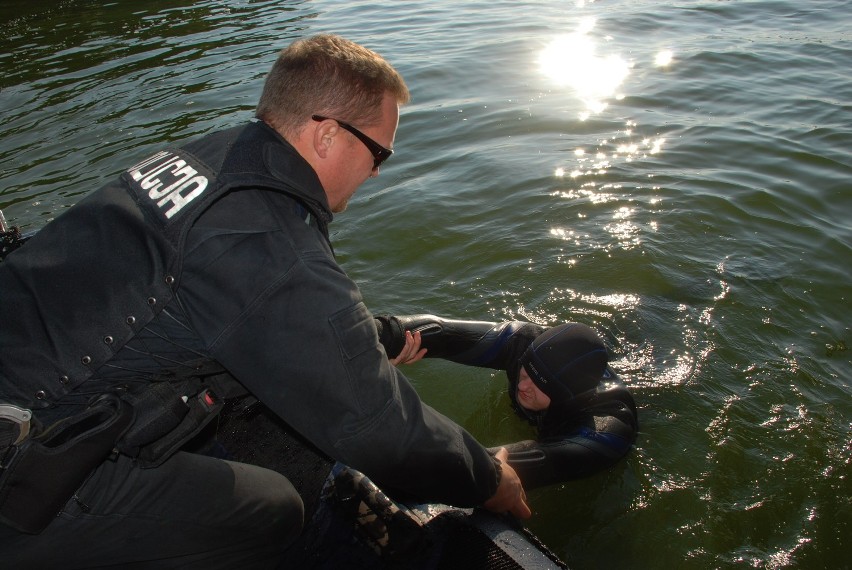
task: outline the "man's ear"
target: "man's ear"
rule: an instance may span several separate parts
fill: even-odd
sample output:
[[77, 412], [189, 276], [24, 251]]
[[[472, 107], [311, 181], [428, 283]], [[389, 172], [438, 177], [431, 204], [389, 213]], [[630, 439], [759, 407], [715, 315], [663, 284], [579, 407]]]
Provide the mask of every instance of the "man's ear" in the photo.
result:
[[314, 132], [312, 143], [315, 151], [317, 155], [324, 159], [326, 159], [334, 144], [339, 131], [339, 127], [335, 121], [330, 120], [326, 120], [319, 123]]

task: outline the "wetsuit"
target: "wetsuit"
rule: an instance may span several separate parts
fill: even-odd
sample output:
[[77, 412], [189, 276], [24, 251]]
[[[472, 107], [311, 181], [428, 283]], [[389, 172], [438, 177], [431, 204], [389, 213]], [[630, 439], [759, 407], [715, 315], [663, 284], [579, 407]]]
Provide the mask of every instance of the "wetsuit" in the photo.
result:
[[506, 370], [509, 382], [509, 395], [516, 414], [538, 428], [538, 438], [504, 445], [509, 452], [509, 462], [517, 472], [527, 489], [588, 476], [612, 466], [627, 454], [635, 440], [639, 428], [634, 398], [608, 365], [590, 390], [586, 387], [571, 399], [552, 400], [549, 408], [541, 412], [532, 412], [521, 407], [517, 400], [517, 387], [522, 357], [529, 346], [546, 328], [534, 324], [517, 321], [499, 323], [443, 319], [434, 315], [388, 316], [376, 317], [377, 329], [389, 355], [397, 355], [404, 345], [404, 331], [421, 331], [422, 347], [428, 349], [426, 357], [442, 358], [468, 365]]
[[144, 161], [52, 222], [21, 249], [10, 254], [0, 266], [0, 327], [17, 322], [0, 333], [0, 401], [32, 409], [45, 427], [80, 413], [100, 394], [115, 394], [134, 405], [137, 420], [117, 446], [122, 452], [105, 460], [39, 535], [27, 535], [0, 524], [0, 546], [5, 564], [34, 567], [113, 564], [169, 558], [181, 565], [213, 563], [244, 567], [271, 559], [301, 528], [301, 504], [282, 475], [174, 450], [192, 430], [175, 440], [168, 415], [159, 415], [156, 400], [174, 384], [177, 392], [162, 398], [164, 411], [199, 402], [209, 378], [221, 379], [217, 367], [329, 456], [365, 473], [378, 484], [423, 500], [466, 506], [479, 505], [495, 493], [499, 476], [491, 455], [463, 429], [422, 402], [404, 376], [389, 363], [358, 289], [335, 261], [326, 230], [332, 216], [317, 175], [287, 142], [263, 123], [252, 123], [205, 137]]

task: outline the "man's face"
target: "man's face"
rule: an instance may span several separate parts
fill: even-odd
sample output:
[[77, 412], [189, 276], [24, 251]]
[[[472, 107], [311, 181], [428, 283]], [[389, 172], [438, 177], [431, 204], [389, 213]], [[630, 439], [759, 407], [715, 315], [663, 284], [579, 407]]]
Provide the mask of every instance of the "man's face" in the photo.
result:
[[[337, 213], [344, 211], [355, 192], [368, 178], [378, 176], [380, 168], [374, 168], [374, 156], [364, 143], [351, 133], [341, 128], [337, 133], [341, 143], [337, 157], [338, 165], [331, 180], [325, 186], [332, 212]], [[392, 150], [399, 119], [399, 109], [395, 97], [386, 93], [382, 103], [382, 118], [380, 124], [362, 128], [357, 125], [353, 125], [366, 135], [384, 147]]]
[[519, 380], [517, 390], [517, 402], [524, 408], [531, 411], [540, 411], [548, 408], [552, 400], [543, 392], [539, 389], [529, 376], [525, 369], [521, 367], [519, 376]]

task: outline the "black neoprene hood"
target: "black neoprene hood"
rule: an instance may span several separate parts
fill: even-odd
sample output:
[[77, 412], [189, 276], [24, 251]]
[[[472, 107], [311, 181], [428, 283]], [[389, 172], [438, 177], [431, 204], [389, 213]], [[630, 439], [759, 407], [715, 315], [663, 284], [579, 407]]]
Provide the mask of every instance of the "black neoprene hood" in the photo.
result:
[[555, 402], [569, 400], [581, 393], [596, 388], [606, 369], [608, 358], [606, 349], [602, 341], [594, 330], [585, 325], [577, 323], [567, 323], [547, 330], [536, 338], [527, 349], [521, 358], [521, 364], [538, 388]]

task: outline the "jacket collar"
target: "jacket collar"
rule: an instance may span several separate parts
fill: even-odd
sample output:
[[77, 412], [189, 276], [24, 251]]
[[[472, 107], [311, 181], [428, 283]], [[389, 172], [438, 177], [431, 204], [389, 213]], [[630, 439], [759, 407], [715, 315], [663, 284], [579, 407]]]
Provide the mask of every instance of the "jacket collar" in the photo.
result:
[[263, 156], [264, 164], [272, 176], [285, 184], [292, 190], [294, 195], [314, 207], [315, 214], [321, 217], [323, 222], [327, 225], [333, 220], [333, 215], [330, 209], [325, 191], [315, 171], [310, 165], [286, 139], [263, 121], [258, 120], [253, 123], [266, 137], [269, 141], [264, 145]]

